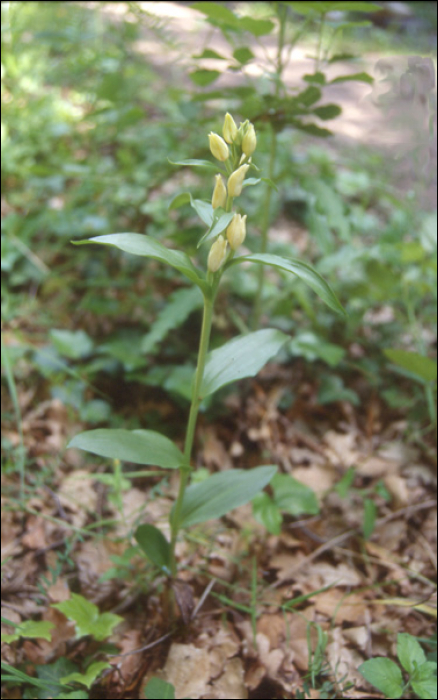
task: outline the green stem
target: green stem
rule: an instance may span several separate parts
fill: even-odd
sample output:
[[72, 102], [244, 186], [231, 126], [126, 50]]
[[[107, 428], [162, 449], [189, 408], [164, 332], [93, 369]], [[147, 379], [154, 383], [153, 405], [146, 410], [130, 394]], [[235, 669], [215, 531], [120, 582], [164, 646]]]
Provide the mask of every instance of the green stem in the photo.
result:
[[219, 278], [212, 286], [212, 294], [204, 297], [204, 304], [203, 317], [196, 372], [186, 433], [184, 452], [185, 464], [180, 467], [180, 480], [179, 489], [171, 521], [171, 570], [172, 576], [176, 575], [175, 547], [180, 526], [181, 512], [184, 495], [189, 479], [191, 470], [189, 469], [199, 408], [202, 400], [200, 394], [209, 344], [212, 322], [214, 302]]
[[[265, 193], [261, 218], [261, 238], [260, 253], [266, 253], [268, 245], [268, 236], [270, 220], [270, 213], [272, 194], [272, 188], [268, 186]], [[263, 265], [259, 265], [257, 272], [257, 285], [251, 321], [250, 325], [253, 330], [259, 326], [262, 306], [262, 301], [265, 275]], [[277, 150], [277, 138], [275, 130], [271, 125], [271, 133], [269, 153], [269, 161], [268, 176], [271, 181], [274, 177], [274, 173]]]

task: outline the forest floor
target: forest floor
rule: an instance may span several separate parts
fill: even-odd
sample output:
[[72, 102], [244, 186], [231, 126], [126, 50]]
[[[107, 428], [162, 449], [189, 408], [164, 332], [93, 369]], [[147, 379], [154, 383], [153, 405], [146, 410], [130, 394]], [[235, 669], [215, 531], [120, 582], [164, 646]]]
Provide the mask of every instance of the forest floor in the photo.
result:
[[[120, 484], [88, 455], [66, 448], [67, 441], [85, 426], [71, 423], [71, 414], [58, 399], [39, 400], [28, 384], [17, 388], [32, 496], [24, 502], [11, 496], [17, 484], [16, 474], [3, 473], [2, 546], [3, 562], [2, 615], [16, 625], [37, 617], [54, 625], [50, 639], [23, 638], [19, 643], [2, 644], [2, 660], [26, 670], [35, 665], [52, 669], [55, 689], [66, 668], [56, 665], [65, 658], [84, 670], [92, 659], [110, 662], [88, 697], [143, 698], [146, 683], [155, 675], [174, 685], [177, 698], [291, 698], [308, 683], [308, 697], [381, 698], [356, 670], [368, 657], [394, 657], [397, 633], [406, 632], [417, 638], [430, 639], [436, 632], [436, 458], [433, 444], [414, 440], [406, 419], [397, 410], [391, 411], [361, 376], [354, 387], [361, 400], [358, 407], [347, 401], [321, 406], [317, 398], [317, 378], [310, 377], [304, 363], [296, 362], [292, 367], [269, 364], [257, 378], [243, 382], [215, 418], [201, 417], [197, 432], [196, 463], [211, 471], [272, 463], [315, 491], [321, 512], [301, 519], [286, 516], [280, 535], [271, 535], [254, 519], [250, 505], [238, 508], [225, 518], [192, 528], [178, 544], [179, 579], [173, 584], [181, 615], [173, 625], [166, 616], [165, 578], [152, 577], [142, 558], [126, 548], [138, 520], [155, 523], [168, 536], [168, 515], [178, 484], [173, 477], [164, 485], [155, 478], [126, 479]], [[388, 130], [384, 132], [385, 116], [374, 106], [370, 86], [334, 86], [330, 99], [342, 103], [345, 115], [329, 147], [335, 154], [338, 140], [354, 149], [356, 140], [376, 148], [388, 145]], [[104, 647], [88, 637], [76, 638], [74, 624], [52, 605], [67, 600], [74, 590], [103, 610], [122, 617]], [[179, 439], [182, 444], [185, 414], [159, 391], [140, 390], [134, 399], [125, 385], [121, 411], [153, 412], [167, 425], [181, 426]], [[436, 209], [436, 189], [409, 158], [397, 184], [402, 188], [415, 185], [425, 207]], [[181, 43], [199, 29], [194, 12], [179, 3], [153, 3], [173, 13]], [[412, 139], [426, 116], [421, 99], [402, 124]], [[164, 58], [150, 36], [140, 47], [165, 75]], [[293, 63], [286, 81], [302, 76], [307, 58], [302, 52]], [[12, 421], [5, 421], [2, 433], [16, 446], [22, 435]], [[11, 399], [2, 384], [2, 402], [6, 411], [12, 411]], [[34, 697], [13, 692], [5, 688], [3, 698]], [[428, 144], [428, 169], [437, 157]], [[368, 65], [376, 66], [380, 56], [368, 56]], [[14, 329], [5, 334], [5, 343], [13, 342]], [[297, 400], [286, 400], [292, 386]], [[108, 387], [117, 396], [121, 386]]]

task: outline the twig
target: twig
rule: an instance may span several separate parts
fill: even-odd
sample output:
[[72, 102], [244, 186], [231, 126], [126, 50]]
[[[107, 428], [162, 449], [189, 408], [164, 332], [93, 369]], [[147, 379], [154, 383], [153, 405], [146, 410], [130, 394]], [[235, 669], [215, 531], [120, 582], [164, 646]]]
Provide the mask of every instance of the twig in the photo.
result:
[[120, 657], [121, 658], [140, 653], [153, 647], [157, 645], [172, 635], [174, 632], [173, 630], [154, 641], [138, 649], [122, 654], [107, 654], [107, 656], [116, 658]]

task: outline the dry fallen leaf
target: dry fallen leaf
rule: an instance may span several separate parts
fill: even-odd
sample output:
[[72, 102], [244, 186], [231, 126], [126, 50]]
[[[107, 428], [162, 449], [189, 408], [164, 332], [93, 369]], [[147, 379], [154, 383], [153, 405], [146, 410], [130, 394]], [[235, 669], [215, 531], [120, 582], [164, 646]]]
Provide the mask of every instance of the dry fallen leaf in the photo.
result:
[[162, 672], [163, 679], [174, 685], [176, 698], [182, 698], [189, 697], [195, 700], [202, 697], [208, 690], [208, 684], [210, 680], [210, 666], [209, 655], [207, 650], [197, 647], [192, 644], [181, 644], [175, 643], [171, 645], [165, 665]]

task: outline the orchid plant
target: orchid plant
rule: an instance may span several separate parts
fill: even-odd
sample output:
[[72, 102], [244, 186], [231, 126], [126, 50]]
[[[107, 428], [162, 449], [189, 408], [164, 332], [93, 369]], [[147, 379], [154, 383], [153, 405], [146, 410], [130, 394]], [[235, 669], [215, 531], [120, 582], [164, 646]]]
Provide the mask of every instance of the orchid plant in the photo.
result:
[[[162, 530], [147, 522], [137, 527], [134, 537], [149, 560], [174, 582], [177, 576], [176, 546], [180, 531], [196, 524], [220, 517], [235, 508], [252, 500], [274, 477], [278, 467], [270, 464], [248, 469], [232, 469], [209, 475], [203, 480], [190, 483], [193, 472], [192, 457], [196, 426], [201, 403], [220, 388], [242, 378], [254, 376], [271, 357], [290, 339], [280, 330], [266, 328], [233, 338], [221, 347], [209, 353], [209, 346], [214, 306], [222, 276], [235, 265], [246, 263], [266, 265], [295, 275], [309, 285], [330, 308], [342, 314], [343, 309], [330, 287], [312, 267], [302, 261], [270, 254], [237, 254], [246, 237], [247, 216], [235, 210], [235, 203], [246, 187], [258, 185], [262, 178], [246, 178], [250, 170], [259, 171], [252, 160], [258, 142], [254, 126], [247, 120], [238, 127], [231, 115], [226, 113], [221, 136], [213, 132], [208, 135], [210, 150], [217, 163], [204, 160], [184, 160], [176, 165], [201, 167], [216, 174], [211, 202], [193, 199], [190, 193], [179, 194], [170, 205], [172, 209], [189, 202], [208, 227], [198, 245], [210, 244], [205, 270], [196, 266], [185, 252], [168, 248], [156, 238], [135, 233], [118, 233], [96, 237], [75, 243], [110, 245], [130, 254], [147, 257], [171, 266], [181, 273], [200, 290], [203, 297], [203, 315], [196, 369], [193, 378], [191, 402], [183, 450], [163, 434], [151, 430], [99, 429], [82, 432], [73, 438], [68, 446], [78, 448], [103, 457], [178, 471], [180, 476], [177, 497], [169, 515], [170, 537], [166, 537]], [[267, 184], [276, 187], [271, 181], [264, 179]]]

